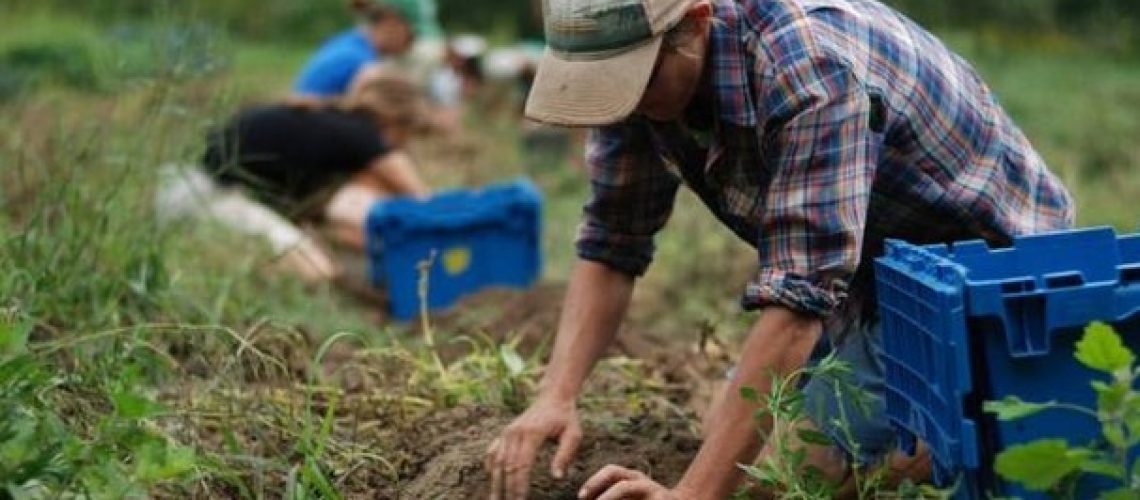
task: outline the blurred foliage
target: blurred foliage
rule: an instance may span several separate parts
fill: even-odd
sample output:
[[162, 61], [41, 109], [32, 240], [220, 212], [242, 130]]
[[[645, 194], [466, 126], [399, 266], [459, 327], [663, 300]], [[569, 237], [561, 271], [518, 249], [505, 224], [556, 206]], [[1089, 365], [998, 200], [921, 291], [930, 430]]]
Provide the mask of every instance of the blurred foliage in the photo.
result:
[[257, 40], [294, 41], [301, 43], [311, 43], [342, 28], [352, 20], [344, 0], [281, 0], [274, 2], [270, 8], [259, 2], [236, 2], [228, 0], [195, 0], [190, 2], [174, 0], [86, 0], [79, 2], [64, 0], [5, 0], [5, 9], [27, 12], [50, 12], [100, 20], [105, 25], [141, 20], [168, 19], [197, 19], [208, 20], [219, 28], [242, 37]]
[[57, 86], [88, 92], [107, 92], [158, 79], [169, 81], [182, 81], [216, 74], [229, 66], [228, 37], [213, 26], [203, 23], [176, 24], [152, 21], [124, 21], [103, 32], [84, 26], [73, 28], [67, 21], [56, 27], [50, 20], [33, 18], [18, 26], [9, 26], [0, 47], [0, 103], [9, 102], [30, 90], [47, 86]]
[[1038, 37], [1050, 34], [1068, 34], [1085, 43], [1101, 48], [1121, 52], [1140, 52], [1140, 2], [1133, 0], [1005, 0], [998, 2], [987, 0], [944, 0], [940, 1], [920, 0], [885, 0], [921, 23], [936, 30], [943, 29], [968, 30], [992, 34]]
[[3, 74], [17, 85], [26, 86], [42, 84], [47, 80], [58, 80], [58, 83], [79, 89], [92, 90], [99, 86], [95, 62], [91, 52], [86, 45], [64, 40], [59, 42], [28, 43], [9, 48], [0, 54], [0, 68], [4, 69]]
[[[1000, 2], [984, 0], [884, 0], [927, 26], [937, 29], [967, 30], [1034, 37], [1050, 34], [1065, 34], [1079, 41], [1121, 52], [1140, 52], [1140, 3], [1135, 0], [1004, 0]], [[191, 2], [168, 0], [87, 0], [80, 2], [65, 0], [6, 0], [13, 10], [50, 10], [108, 21], [151, 19], [165, 15], [189, 16], [210, 20], [229, 33], [248, 39], [304, 44], [310, 44], [322, 39], [351, 23], [351, 16], [343, 0], [278, 0], [268, 9], [260, 3], [223, 0], [195, 0]], [[479, 32], [500, 40], [541, 37], [539, 0], [437, 0], [442, 24], [451, 32]]]
[[[312, 44], [350, 25], [353, 20], [346, 0], [279, 0], [269, 9], [257, 2], [236, 2], [228, 0], [197, 0], [190, 2], [171, 0], [86, 0], [82, 2], [63, 0], [5, 0], [14, 11], [48, 11], [115, 22], [164, 18], [186, 18], [207, 19], [226, 31], [246, 39], [302, 44]], [[537, 19], [537, 7], [529, 0], [438, 0], [441, 20], [450, 30], [498, 34], [504, 37], [541, 37], [541, 26]]]

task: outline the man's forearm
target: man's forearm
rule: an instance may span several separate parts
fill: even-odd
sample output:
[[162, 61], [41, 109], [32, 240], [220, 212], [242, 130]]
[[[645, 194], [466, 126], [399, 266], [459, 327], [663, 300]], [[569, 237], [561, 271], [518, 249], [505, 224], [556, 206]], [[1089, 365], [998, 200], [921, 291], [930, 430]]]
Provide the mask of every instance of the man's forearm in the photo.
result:
[[582, 260], [574, 269], [565, 301], [550, 363], [540, 385], [539, 398], [548, 398], [559, 401], [568, 401], [576, 398], [584, 380], [595, 363], [613, 341], [628, 308], [634, 285], [634, 278], [597, 263]]
[[[750, 463], [759, 451], [760, 444], [757, 423], [753, 417], [756, 406], [740, 397], [740, 388], [753, 387], [763, 396], [770, 392], [773, 376], [783, 377], [804, 366], [821, 334], [821, 325], [819, 320], [798, 315], [784, 308], [768, 308], [755, 325], [746, 342], [736, 373], [717, 407], [711, 409], [706, 426], [707, 431], [702, 448], [677, 487], [687, 498], [720, 499], [728, 497], [738, 485], [742, 476], [736, 465], [740, 463]], [[764, 421], [765, 431], [770, 430], [771, 421]]]

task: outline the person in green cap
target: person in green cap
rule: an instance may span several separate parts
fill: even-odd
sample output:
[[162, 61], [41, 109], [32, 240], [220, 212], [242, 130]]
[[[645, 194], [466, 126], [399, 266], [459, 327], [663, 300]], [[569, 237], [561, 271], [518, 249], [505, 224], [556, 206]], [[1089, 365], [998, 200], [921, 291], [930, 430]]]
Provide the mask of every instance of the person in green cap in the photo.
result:
[[439, 31], [434, 22], [434, 0], [352, 0], [349, 5], [361, 20], [360, 25], [333, 37], [323, 44], [305, 66], [294, 85], [294, 93], [305, 98], [332, 98], [345, 95], [353, 82], [364, 69], [387, 58], [403, 56], [411, 50], [417, 37], [429, 35]]

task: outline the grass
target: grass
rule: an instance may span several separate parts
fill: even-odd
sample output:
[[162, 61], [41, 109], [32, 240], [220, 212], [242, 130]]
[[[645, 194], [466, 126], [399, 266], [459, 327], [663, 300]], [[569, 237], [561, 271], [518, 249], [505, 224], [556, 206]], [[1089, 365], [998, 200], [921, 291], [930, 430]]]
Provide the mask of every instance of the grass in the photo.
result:
[[[14, 469], [0, 469], [0, 497], [83, 494], [101, 497], [334, 496], [339, 492], [365, 493], [401, 463], [378, 443], [389, 442], [398, 425], [434, 409], [469, 403], [519, 409], [536, 374], [536, 358], [521, 356], [509, 346], [474, 337], [454, 359], [441, 360], [415, 338], [372, 325], [366, 310], [327, 289], [311, 289], [270, 272], [270, 254], [255, 241], [233, 240], [206, 226], [158, 227], [150, 213], [157, 166], [168, 161], [194, 161], [203, 129], [235, 105], [286, 93], [281, 61], [300, 62], [301, 52], [249, 44], [232, 56], [244, 71], [203, 77], [166, 73], [128, 85], [89, 89], [46, 78], [0, 111], [10, 131], [0, 144], [0, 203], [0, 329], [6, 344], [0, 354], [1, 406], [8, 412], [0, 423], [0, 453]], [[522, 173], [516, 162], [491, 175], [475, 175], [484, 179]], [[349, 345], [354, 353], [325, 364], [324, 355]], [[435, 173], [436, 185], [456, 184], [442, 167]], [[28, 46], [31, 35], [0, 43], [0, 47]], [[510, 156], [493, 152], [487, 162]]]
[[[538, 358], [481, 337], [463, 339], [462, 355], [438, 356], [454, 346], [446, 327], [435, 332], [440, 351], [425, 348], [421, 338], [398, 327], [376, 327], [361, 306], [327, 289], [312, 289], [272, 273], [270, 255], [255, 241], [234, 240], [207, 226], [158, 227], [150, 213], [157, 165], [170, 161], [195, 161], [202, 131], [238, 105], [283, 96], [306, 53], [298, 48], [227, 42], [202, 48], [228, 63], [199, 75], [159, 61], [128, 78], [116, 71], [120, 56], [99, 50], [107, 31], [86, 20], [38, 15], [0, 17], [0, 55], [28, 46], [51, 56], [82, 46], [94, 66], [91, 85], [76, 85], [67, 78], [68, 59], [46, 57], [45, 68], [0, 109], [0, 308], [0, 496], [71, 494], [98, 497], [336, 496], [337, 492], [361, 492], [398, 474], [400, 457], [386, 447], [401, 423], [441, 408], [470, 403], [519, 409], [540, 370]], [[1134, 229], [1137, 220], [1128, 202], [1139, 196], [1140, 67], [1083, 51], [995, 53], [955, 37], [957, 45], [977, 64], [1040, 151], [1078, 195], [1082, 222]], [[680, 345], [696, 343], [702, 332], [727, 340], [742, 335], [749, 320], [734, 305], [755, 259], [748, 247], [717, 225], [692, 195], [682, 194], [673, 220], [660, 238], [658, 259], [636, 296], [629, 330], [656, 334]], [[573, 259], [572, 236], [587, 189], [583, 171], [553, 162], [529, 163], [519, 154], [517, 125], [504, 114], [481, 116], [471, 135], [451, 143], [426, 143], [416, 147], [434, 186], [479, 184], [528, 173], [547, 195], [546, 282], [564, 282]], [[618, 384], [587, 402], [599, 421], [645, 405], [676, 412], [650, 367], [617, 360], [603, 368], [600, 383]]]

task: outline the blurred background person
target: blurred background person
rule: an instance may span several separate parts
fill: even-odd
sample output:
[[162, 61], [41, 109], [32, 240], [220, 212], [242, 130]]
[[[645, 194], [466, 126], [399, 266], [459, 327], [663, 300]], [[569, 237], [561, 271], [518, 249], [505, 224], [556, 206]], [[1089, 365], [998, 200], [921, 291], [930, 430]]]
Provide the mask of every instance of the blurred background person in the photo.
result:
[[482, 81], [480, 61], [487, 44], [481, 36], [463, 35], [449, 39], [439, 25], [435, 0], [353, 0], [348, 4], [361, 21], [359, 26], [335, 36], [325, 43], [306, 64], [294, 86], [292, 100], [299, 103], [314, 102], [340, 96], [376, 78], [395, 73], [414, 82], [424, 90], [432, 105], [431, 120], [435, 131], [459, 133], [464, 105]]
[[366, 249], [365, 222], [374, 203], [393, 196], [427, 197], [430, 191], [417, 172], [416, 165], [404, 149], [411, 135], [424, 127], [426, 114], [420, 91], [408, 81], [396, 77], [375, 78], [343, 99], [319, 104], [277, 104], [247, 108], [208, 134], [202, 165], [192, 168], [165, 167], [157, 199], [158, 216], [163, 222], [183, 218], [215, 221], [237, 232], [265, 239], [283, 266], [311, 283], [338, 278], [339, 270], [328, 253], [298, 226], [302, 223], [320, 224], [334, 243], [362, 252]]
[[375, 63], [404, 56], [411, 53], [418, 35], [427, 32], [437, 33], [439, 28], [431, 28], [435, 23], [424, 20], [424, 7], [428, 0], [353, 0], [348, 4], [360, 21], [357, 26], [334, 36], [323, 44], [305, 65], [294, 85], [294, 94], [309, 98], [329, 98], [344, 95], [362, 70]]
[[482, 36], [465, 34], [450, 38], [444, 48], [442, 61], [428, 77], [427, 88], [435, 107], [435, 122], [439, 128], [457, 133], [461, 128], [463, 115], [467, 105], [474, 97], [484, 82], [482, 59], [487, 49], [487, 42]]

